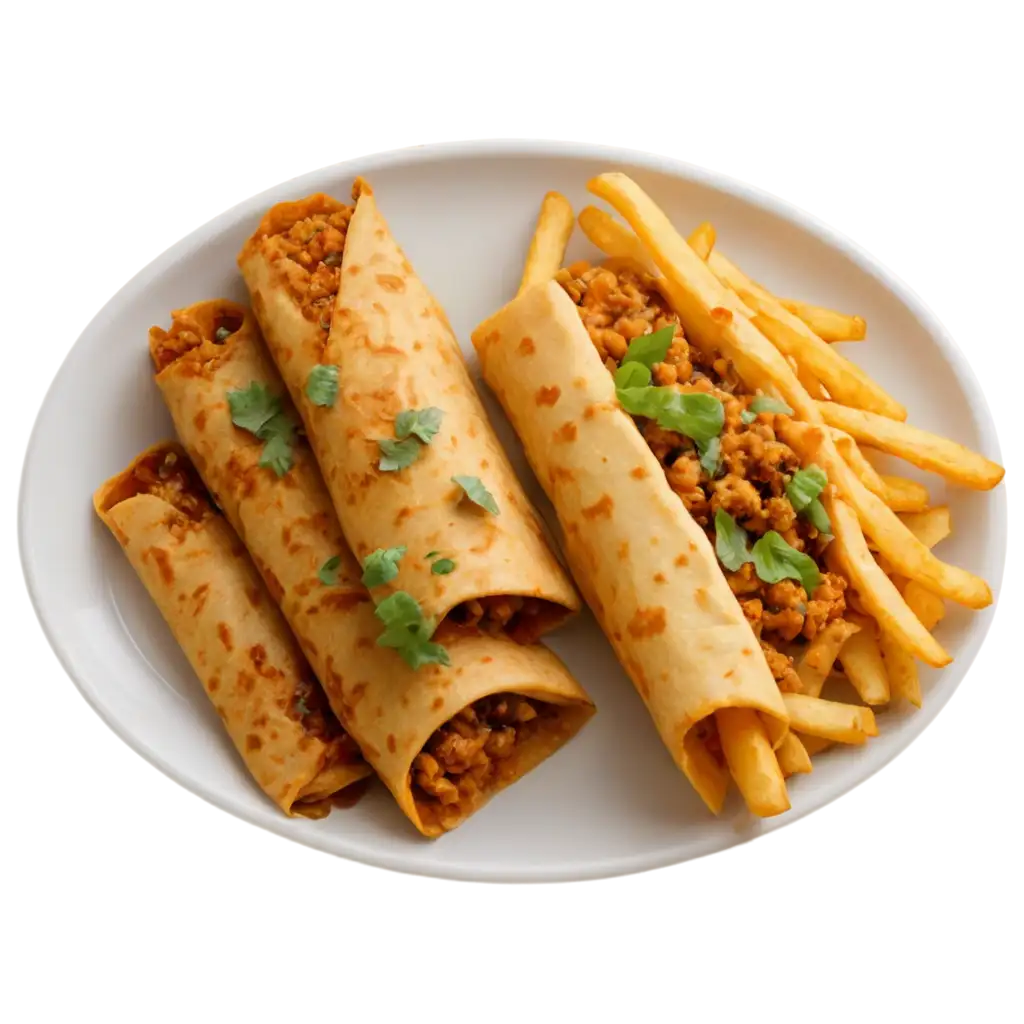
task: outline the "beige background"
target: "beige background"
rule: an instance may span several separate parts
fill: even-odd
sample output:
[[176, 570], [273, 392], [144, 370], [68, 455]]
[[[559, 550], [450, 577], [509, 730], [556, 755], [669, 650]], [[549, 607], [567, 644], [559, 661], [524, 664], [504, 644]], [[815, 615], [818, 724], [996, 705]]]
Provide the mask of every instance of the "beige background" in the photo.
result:
[[[741, 891], [459, 892], [388, 883], [300, 857], [216, 823], [125, 761], [79, 712], [72, 686], [29, 632], [29, 617], [9, 578], [0, 595], [5, 660], [0, 715], [0, 1019], [13, 1021], [172, 1020], [533, 1021], [1018, 1020], [1021, 893]], [[1000, 124], [1023, 119], [1024, 70], [1017, 51], [1024, 21], [1018, 14], [753, 14], [723, 13], [495, 13], [0, 13], [0, 96], [3, 352], [0, 411], [5, 489], [10, 496], [32, 396], [74, 324], [141, 257], [180, 226], [256, 180], [375, 142], [488, 131], [506, 124]], [[982, 233], [1001, 255], [1000, 272], [1020, 284], [1020, 199], [1003, 222], [995, 198]], [[1024, 172], [952, 160], [938, 180], [968, 179], [1012, 201]], [[4, 551], [13, 562], [13, 500], [2, 505]], [[676, 43], [668, 59], [651, 58], [662, 39]], [[988, 799], [997, 776], [976, 797]]]

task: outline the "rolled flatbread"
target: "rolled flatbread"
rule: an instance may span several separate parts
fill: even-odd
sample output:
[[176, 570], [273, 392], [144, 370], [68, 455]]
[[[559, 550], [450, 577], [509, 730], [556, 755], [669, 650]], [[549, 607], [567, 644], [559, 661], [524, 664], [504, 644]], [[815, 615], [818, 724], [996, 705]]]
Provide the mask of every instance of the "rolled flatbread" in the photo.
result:
[[[239, 262], [261, 330], [305, 426], [350, 547], [359, 559], [399, 543], [419, 552], [438, 551], [459, 567], [448, 576], [432, 575], [429, 565], [418, 563], [393, 584], [414, 596], [429, 617], [506, 633], [521, 642], [532, 642], [579, 608], [578, 596], [546, 542], [542, 528], [492, 429], [445, 315], [397, 246], [366, 182], [356, 181], [354, 209], [321, 194], [271, 208], [240, 253]], [[317, 367], [337, 367], [338, 393], [330, 407], [312, 403], [305, 390]], [[429, 443], [405, 436], [400, 416], [413, 410], [435, 410], [440, 422]], [[405, 444], [415, 461], [397, 470], [383, 470], [381, 442]], [[474, 502], [455, 477], [481, 485], [494, 503], [490, 512]], [[390, 594], [386, 586], [373, 592], [378, 601]]]
[[710, 543], [666, 481], [664, 471], [632, 419], [617, 402], [613, 380], [587, 333], [574, 302], [552, 281], [529, 288], [472, 333], [485, 379], [496, 393], [524, 445], [528, 459], [555, 508], [565, 536], [566, 553], [576, 581], [646, 705], [670, 754], [712, 810], [721, 809], [729, 774], [706, 740], [712, 714], [723, 708], [752, 708], [761, 712], [776, 743], [786, 731], [786, 708], [757, 640], [723, 574]]
[[[542, 646], [521, 646], [508, 639], [448, 623], [434, 636], [447, 649], [451, 666], [429, 665], [413, 671], [394, 652], [376, 645], [382, 627], [361, 577], [363, 571], [346, 544], [326, 488], [308, 444], [297, 436], [292, 443], [293, 466], [282, 476], [259, 464], [263, 442], [233, 424], [227, 394], [258, 384], [278, 396], [287, 415], [294, 415], [282, 381], [263, 346], [254, 317], [244, 306], [216, 299], [174, 313], [170, 332], [154, 327], [149, 337], [157, 381], [182, 440], [222, 509], [245, 543], [324, 686], [332, 707], [416, 828], [433, 837], [460, 824], [499, 791], [514, 782], [568, 741], [593, 714], [593, 704], [559, 660]], [[402, 562], [402, 579], [407, 578], [406, 561], [421, 560], [426, 552], [410, 547]], [[329, 584], [320, 577], [326, 563], [333, 564]]]
[[213, 506], [181, 446], [168, 442], [152, 446], [94, 493], [94, 509], [118, 540], [206, 691], [238, 752], [258, 785], [286, 814], [317, 818], [330, 813], [332, 795], [371, 774], [353, 742], [341, 729], [309, 667], [234, 531]]

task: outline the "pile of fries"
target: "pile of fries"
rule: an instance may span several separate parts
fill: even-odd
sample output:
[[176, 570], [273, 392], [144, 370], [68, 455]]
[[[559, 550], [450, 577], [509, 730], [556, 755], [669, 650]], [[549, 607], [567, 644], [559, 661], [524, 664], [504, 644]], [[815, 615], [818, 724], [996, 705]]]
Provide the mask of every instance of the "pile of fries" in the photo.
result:
[[[803, 692], [784, 694], [791, 730], [783, 736], [771, 736], [758, 712], [737, 708], [716, 712], [716, 723], [727, 765], [750, 810], [765, 817], [789, 809], [785, 777], [812, 771], [811, 758], [837, 743], [860, 744], [878, 733], [873, 709], [900, 699], [920, 708], [922, 697], [917, 664], [944, 667], [952, 658], [932, 633], [944, 616], [947, 599], [975, 610], [991, 604], [992, 594], [985, 580], [939, 559], [931, 550], [952, 532], [948, 507], [931, 505], [928, 490], [917, 481], [877, 471], [871, 453], [887, 453], [959, 486], [987, 491], [1003, 480], [1003, 467], [955, 442], [908, 425], [904, 406], [832, 345], [866, 339], [865, 319], [776, 295], [752, 280], [717, 248], [716, 230], [706, 222], [685, 238], [647, 194], [625, 174], [613, 172], [591, 179], [587, 189], [610, 205], [626, 223], [597, 207], [587, 206], [577, 218], [586, 237], [609, 258], [628, 260], [656, 277], [662, 293], [682, 321], [690, 342], [728, 357], [747, 385], [785, 402], [794, 411], [781, 436], [805, 461], [823, 467], [830, 482], [821, 496], [835, 533], [825, 561], [849, 581], [851, 614], [821, 631], [806, 647], [797, 668]], [[545, 196], [520, 290], [556, 277], [576, 220], [568, 200], [556, 192]], [[848, 704], [821, 698], [824, 683], [833, 673], [844, 675], [864, 703]]]

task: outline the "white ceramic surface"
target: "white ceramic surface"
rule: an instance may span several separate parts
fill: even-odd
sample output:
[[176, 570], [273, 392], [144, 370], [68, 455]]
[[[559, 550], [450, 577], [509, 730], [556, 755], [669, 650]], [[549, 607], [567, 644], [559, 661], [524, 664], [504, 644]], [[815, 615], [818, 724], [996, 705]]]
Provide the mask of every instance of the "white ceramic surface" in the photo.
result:
[[[215, 805], [264, 828], [334, 854], [399, 870], [462, 879], [505, 881], [570, 880], [628, 873], [708, 854], [783, 826], [838, 797], [881, 768], [915, 738], [942, 708], [974, 659], [992, 616], [952, 607], [938, 634], [956, 660], [944, 671], [923, 670], [924, 710], [880, 714], [881, 735], [862, 748], [838, 749], [816, 761], [815, 772], [790, 780], [793, 810], [779, 819], [753, 821], [734, 794], [721, 818], [713, 819], [673, 765], [635, 693], [589, 614], [550, 640], [597, 702], [599, 714], [575, 741], [455, 832], [433, 843], [420, 839], [381, 788], [350, 811], [336, 811], [323, 821], [287, 820], [259, 791], [243, 769], [205, 696], [120, 550], [92, 513], [90, 497], [95, 487], [149, 443], [171, 434], [170, 422], [152, 380], [146, 341], [149, 326], [169, 323], [168, 310], [208, 297], [246, 298], [234, 256], [268, 205], [321, 190], [346, 198], [354, 174], [370, 177], [385, 215], [414, 265], [445, 307], [467, 353], [469, 330], [513, 294], [540, 199], [548, 189], [562, 190], [579, 210], [589, 200], [584, 182], [598, 171], [621, 168], [637, 178], [685, 231], [706, 218], [715, 223], [722, 248], [752, 276], [776, 291], [866, 315], [870, 339], [846, 351], [906, 403], [913, 423], [944, 433], [998, 460], [1000, 450], [984, 398], [961, 352], [916, 296], [860, 249], [800, 211], [752, 188], [670, 159], [571, 143], [486, 142], [424, 147], [368, 157], [311, 173], [248, 200], [187, 236], [135, 277], [104, 307], [76, 342], [50, 389], [32, 435], [23, 472], [20, 512], [21, 552], [28, 588], [48, 638], [84, 697], [119, 736], [169, 776]], [[941, 555], [988, 578], [998, 596], [1005, 550], [1006, 504], [1003, 489], [987, 495], [949, 490], [930, 477], [932, 495], [950, 501], [955, 523], [972, 523], [943, 544]], [[548, 508], [496, 403], [484, 392], [485, 401], [521, 475], [547, 516]], [[587, 256], [590, 246], [577, 232], [569, 257]]]

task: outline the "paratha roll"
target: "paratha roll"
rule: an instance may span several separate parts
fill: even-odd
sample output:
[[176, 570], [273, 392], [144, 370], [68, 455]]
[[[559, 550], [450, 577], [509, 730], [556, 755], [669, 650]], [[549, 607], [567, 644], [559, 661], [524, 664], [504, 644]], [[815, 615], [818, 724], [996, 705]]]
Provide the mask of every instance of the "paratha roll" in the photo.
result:
[[[284, 416], [294, 415], [282, 382], [262, 344], [255, 321], [246, 308], [224, 301], [211, 301], [174, 313], [170, 332], [154, 327], [149, 337], [159, 385], [180, 436], [225, 515], [243, 539], [325, 688], [331, 705], [414, 825], [428, 837], [458, 826], [492, 796], [519, 778], [570, 739], [594, 712], [590, 699], [555, 656], [541, 646], [520, 646], [504, 636], [489, 636], [468, 628], [445, 624], [433, 638], [444, 647], [449, 665], [407, 666], [395, 652], [378, 645], [383, 627], [361, 577], [363, 571], [347, 546], [311, 450], [301, 437], [291, 439], [291, 467], [282, 475], [260, 464], [264, 442], [233, 424], [229, 395], [257, 386], [278, 398]], [[404, 581], [408, 562], [421, 561], [427, 552], [411, 546], [401, 562]]]
[[[400, 544], [417, 553], [439, 551], [458, 568], [447, 576], [436, 575], [422, 559], [410, 564], [393, 586], [372, 591], [377, 602], [399, 586], [417, 600], [430, 619], [473, 625], [526, 642], [533, 641], [580, 607], [574, 589], [546, 543], [541, 525], [490, 425], [446, 316], [399, 249], [366, 184], [356, 181], [354, 209], [322, 194], [272, 207], [240, 253], [239, 262], [266, 342], [303, 420], [345, 534], [357, 558]], [[309, 397], [326, 375], [335, 375], [337, 393]]]
[[168, 442], [152, 446], [94, 493], [95, 511], [114, 534], [187, 657], [251, 775], [263, 791], [288, 815], [318, 818], [330, 813], [333, 794], [371, 774], [353, 742], [341, 729], [309, 667], [234, 531], [214, 508], [181, 446]]
[[631, 418], [617, 402], [614, 384], [570, 299], [554, 282], [529, 288], [472, 334], [485, 379], [497, 394], [522, 441], [531, 465], [554, 505], [565, 536], [566, 553], [576, 580], [648, 709], [669, 752], [713, 812], [720, 810], [730, 780], [713, 714], [721, 709], [750, 708], [762, 713], [768, 735], [776, 746], [787, 731], [785, 706], [757, 640], [719, 566], [712, 545], [667, 482], [664, 471]]

